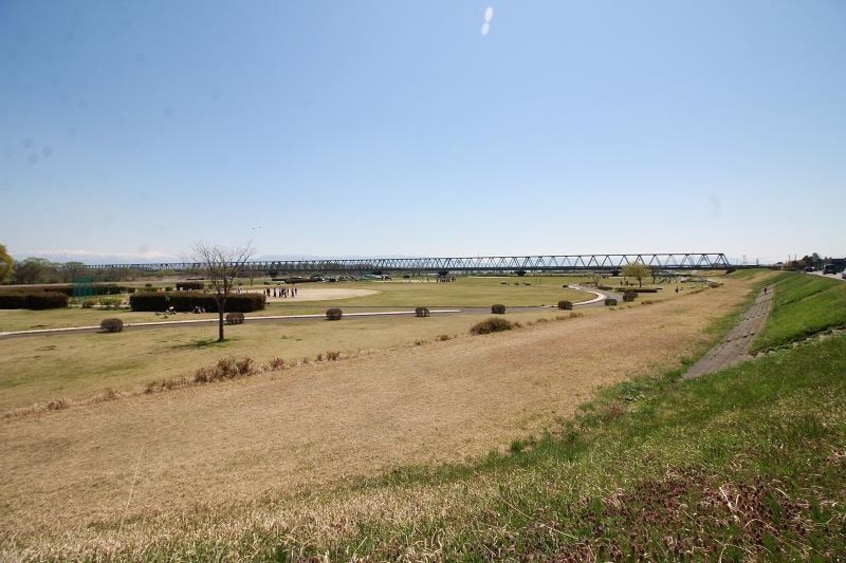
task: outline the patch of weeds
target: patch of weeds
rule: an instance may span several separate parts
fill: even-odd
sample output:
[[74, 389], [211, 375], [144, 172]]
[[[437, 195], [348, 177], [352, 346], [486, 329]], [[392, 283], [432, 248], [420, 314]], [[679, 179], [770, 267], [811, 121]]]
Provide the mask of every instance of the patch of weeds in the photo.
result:
[[520, 327], [519, 323], [510, 321], [504, 318], [496, 317], [492, 317], [477, 323], [470, 328], [470, 333], [474, 335], [480, 335], [509, 330]]
[[437, 340], [442, 341], [447, 341], [455, 337], [445, 333], [443, 334], [438, 335]]
[[58, 398], [52, 400], [48, 402], [46, 406], [47, 410], [55, 411], [56, 410], [62, 410], [68, 408], [72, 402], [66, 398]]

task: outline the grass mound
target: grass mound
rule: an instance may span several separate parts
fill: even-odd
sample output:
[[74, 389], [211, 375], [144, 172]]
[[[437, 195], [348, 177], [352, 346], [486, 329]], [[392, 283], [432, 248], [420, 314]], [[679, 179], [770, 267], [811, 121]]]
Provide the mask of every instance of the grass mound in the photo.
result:
[[767, 324], [752, 347], [756, 351], [774, 348], [816, 334], [835, 326], [846, 326], [846, 283], [836, 280], [800, 273], [787, 273], [778, 277], [775, 282], [775, 294], [773, 300], [773, 310]]

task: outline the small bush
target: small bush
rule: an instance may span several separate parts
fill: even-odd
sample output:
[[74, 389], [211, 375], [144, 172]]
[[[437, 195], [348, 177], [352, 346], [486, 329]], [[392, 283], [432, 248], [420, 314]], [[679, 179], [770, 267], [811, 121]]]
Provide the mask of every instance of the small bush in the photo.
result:
[[418, 307], [415, 309], [415, 313], [416, 317], [428, 317], [430, 316], [430, 312], [428, 308], [426, 307]]
[[447, 341], [451, 339], [453, 337], [450, 335], [445, 333], [440, 335], [436, 338], [440, 341]]
[[245, 357], [239, 360], [236, 360], [235, 364], [235, 368], [238, 375], [247, 375], [252, 374], [254, 370], [253, 361], [252, 357]]
[[326, 359], [329, 361], [335, 361], [339, 360], [341, 356], [341, 352], [337, 350], [326, 351]]
[[606, 298], [604, 302], [605, 307], [606, 306], [617, 306], [617, 300], [614, 298]]
[[573, 304], [571, 301], [563, 300], [558, 302], [558, 309], [563, 310], [572, 310], [573, 308]]
[[503, 318], [489, 318], [473, 325], [470, 330], [470, 334], [479, 335], [508, 330], [515, 328], [520, 325]]
[[494, 314], [505, 314], [506, 310], [506, 309], [505, 305], [501, 304], [494, 304], [491, 308], [491, 313]]
[[626, 291], [623, 295], [623, 301], [626, 302], [633, 302], [638, 297], [638, 293], [634, 291]]
[[326, 316], [327, 320], [335, 321], [341, 319], [343, 314], [341, 308], [331, 308], [326, 310]]
[[122, 331], [124, 324], [122, 320], [118, 318], [108, 318], [101, 321], [100, 325], [102, 332], [116, 333]]
[[270, 369], [276, 371], [284, 369], [285, 365], [284, 359], [279, 357], [275, 357], [270, 360], [269, 365]]
[[244, 324], [245, 317], [243, 313], [239, 312], [231, 312], [226, 314], [225, 320], [227, 324], [231, 325], [240, 324]]

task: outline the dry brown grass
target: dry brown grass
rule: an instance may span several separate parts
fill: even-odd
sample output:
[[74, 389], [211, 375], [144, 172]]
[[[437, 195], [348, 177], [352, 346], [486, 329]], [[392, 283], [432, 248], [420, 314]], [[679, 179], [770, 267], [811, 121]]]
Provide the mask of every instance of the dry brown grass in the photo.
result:
[[15, 540], [70, 543], [112, 536], [119, 529], [145, 530], [143, 522], [163, 519], [178, 523], [180, 515], [204, 506], [245, 506], [255, 499], [322, 487], [355, 476], [375, 475], [402, 465], [461, 461], [507, 445], [513, 438], [540, 431], [557, 417], [570, 415], [596, 388], [657, 369], [677, 368], [680, 358], [698, 353], [707, 339], [701, 330], [740, 303], [746, 293], [745, 284], [730, 282], [724, 287], [646, 307], [629, 307], [497, 334], [437, 342], [427, 346], [398, 348], [338, 362], [321, 362], [212, 385], [183, 388], [160, 394], [135, 396], [0, 421], [0, 525], [3, 545]]

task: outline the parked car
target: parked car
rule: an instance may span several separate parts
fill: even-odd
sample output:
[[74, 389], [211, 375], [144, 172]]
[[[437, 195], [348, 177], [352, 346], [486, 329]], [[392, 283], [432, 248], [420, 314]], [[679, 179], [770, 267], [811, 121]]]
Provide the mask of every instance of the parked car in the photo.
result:
[[823, 274], [835, 274], [837, 273], [837, 269], [835, 265], [833, 264], [825, 264], [823, 268]]
[[841, 271], [841, 279], [846, 279], [846, 269], [844, 269], [842, 273]]

